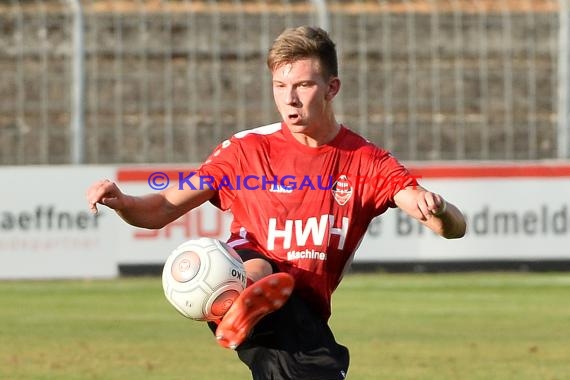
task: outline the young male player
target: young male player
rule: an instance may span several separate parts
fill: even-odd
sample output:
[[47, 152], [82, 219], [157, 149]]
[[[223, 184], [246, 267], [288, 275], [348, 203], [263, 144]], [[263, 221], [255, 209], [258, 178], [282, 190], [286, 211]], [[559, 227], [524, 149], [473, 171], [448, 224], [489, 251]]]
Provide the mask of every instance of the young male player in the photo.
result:
[[371, 220], [391, 207], [398, 207], [444, 238], [458, 238], [464, 236], [466, 225], [462, 212], [439, 195], [423, 188], [393, 156], [337, 122], [331, 104], [340, 89], [335, 45], [321, 28], [300, 27], [285, 30], [273, 43], [267, 62], [272, 75], [274, 100], [283, 121], [239, 133], [220, 145], [200, 167], [184, 189], [172, 188], [142, 197], [129, 196], [121, 192], [115, 184], [106, 180], [95, 183], [88, 191], [88, 202], [94, 212], [99, 203], [114, 209], [126, 222], [139, 227], [160, 228], [207, 201], [234, 214], [229, 242], [242, 256], [251, 285], [238, 298], [218, 325], [211, 325], [221, 346], [235, 348], [240, 358], [251, 370], [254, 379], [297, 379], [328, 380], [345, 378], [349, 363], [348, 349], [337, 343], [328, 325], [331, 309], [331, 296], [349, 266]]

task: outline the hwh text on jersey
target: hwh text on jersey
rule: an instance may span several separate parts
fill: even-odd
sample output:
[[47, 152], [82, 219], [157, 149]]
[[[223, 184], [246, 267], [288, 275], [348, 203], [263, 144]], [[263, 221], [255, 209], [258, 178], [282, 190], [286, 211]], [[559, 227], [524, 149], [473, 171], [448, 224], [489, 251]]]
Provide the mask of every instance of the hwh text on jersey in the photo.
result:
[[275, 249], [275, 245], [276, 239], [283, 239], [283, 249], [289, 249], [293, 243], [298, 247], [304, 247], [308, 242], [310, 236], [312, 239], [312, 243], [316, 246], [321, 246], [328, 231], [328, 239], [326, 243], [330, 245], [330, 240], [333, 235], [338, 237], [337, 249], [343, 249], [349, 226], [349, 217], [343, 217], [341, 223], [341, 227], [335, 226], [335, 219], [333, 215], [322, 215], [319, 217], [310, 217], [305, 221], [301, 219], [293, 220], [285, 220], [284, 226], [277, 226], [277, 218], [270, 218], [268, 224], [267, 245], [267, 249], [271, 250]]

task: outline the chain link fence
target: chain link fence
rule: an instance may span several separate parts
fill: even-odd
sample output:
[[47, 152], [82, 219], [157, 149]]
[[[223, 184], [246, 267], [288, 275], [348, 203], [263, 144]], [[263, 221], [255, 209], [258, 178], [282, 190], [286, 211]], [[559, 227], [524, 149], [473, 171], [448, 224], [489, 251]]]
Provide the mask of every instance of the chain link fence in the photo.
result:
[[445, 0], [259, 1], [255, 0], [197, 1], [126, 1], [92, 0], [84, 1], [16, 0], [0, 2], [0, 164], [134, 163], [199, 162], [221, 141], [238, 131], [279, 120], [272, 99], [270, 76], [265, 64], [265, 55], [273, 39], [286, 27], [316, 23], [329, 30], [338, 47], [342, 90], [335, 102], [338, 120], [405, 160], [528, 160], [566, 158], [568, 68], [567, 24], [568, 0]]

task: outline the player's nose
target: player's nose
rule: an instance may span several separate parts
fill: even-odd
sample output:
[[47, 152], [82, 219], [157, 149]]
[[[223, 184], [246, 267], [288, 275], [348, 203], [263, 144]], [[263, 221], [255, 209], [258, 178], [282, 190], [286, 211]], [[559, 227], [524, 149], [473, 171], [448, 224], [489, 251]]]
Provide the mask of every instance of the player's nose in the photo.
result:
[[288, 89], [286, 94], [285, 101], [287, 105], [295, 106], [299, 104], [301, 104], [300, 103], [297, 92], [296, 91], [294, 88], [289, 88], [291, 89]]

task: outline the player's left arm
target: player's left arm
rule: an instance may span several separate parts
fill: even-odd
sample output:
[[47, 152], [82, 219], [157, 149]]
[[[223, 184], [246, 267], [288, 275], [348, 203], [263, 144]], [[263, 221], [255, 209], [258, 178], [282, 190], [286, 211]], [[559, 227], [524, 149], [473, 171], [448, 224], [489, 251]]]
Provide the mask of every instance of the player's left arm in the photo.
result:
[[450, 239], [463, 237], [466, 230], [466, 223], [465, 218], [461, 211], [454, 205], [447, 201], [440, 195], [429, 191], [419, 186], [409, 186], [397, 192], [394, 196], [394, 200], [396, 204], [400, 209], [426, 226], [442, 237]]

